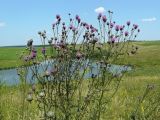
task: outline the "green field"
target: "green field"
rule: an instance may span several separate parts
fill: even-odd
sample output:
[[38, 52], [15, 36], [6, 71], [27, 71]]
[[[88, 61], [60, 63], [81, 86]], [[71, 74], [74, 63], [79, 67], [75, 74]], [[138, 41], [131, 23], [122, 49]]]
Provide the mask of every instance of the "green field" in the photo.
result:
[[18, 64], [17, 59], [18, 61], [18, 56], [15, 54], [18, 53], [24, 48], [16, 47], [0, 47], [0, 69], [6, 68], [10, 68], [15, 67], [18, 65], [17, 62]]
[[[160, 85], [160, 54], [160, 41], [153, 41], [149, 42], [134, 42], [133, 44], [137, 45], [139, 48], [138, 52], [133, 57], [132, 55], [127, 57], [126, 59], [121, 61], [121, 63], [134, 65], [135, 69], [131, 72], [126, 74], [123, 78], [119, 89], [117, 93], [113, 98], [112, 100], [112, 104], [107, 108], [108, 110], [109, 111], [105, 113], [106, 118], [105, 116], [104, 120], [128, 120], [135, 107], [137, 104], [138, 98], [143, 96], [145, 90], [147, 85], [149, 84], [153, 84]], [[0, 92], [1, 97], [0, 95], [1, 100], [0, 105], [1, 106], [3, 111], [0, 111], [4, 115], [6, 120], [15, 119], [14, 117], [18, 116], [18, 112], [19, 113], [21, 109], [20, 103], [18, 100], [20, 96], [20, 94], [19, 87], [12, 87], [2, 86]], [[0, 68], [5, 68], [14, 67], [17, 63], [17, 58], [15, 54], [23, 49], [21, 48], [7, 47], [5, 48], [0, 48]], [[147, 105], [145, 105], [149, 102], [146, 99], [140, 106], [140, 110], [142, 114], [143, 114], [147, 113]], [[35, 108], [35, 104], [34, 103], [30, 105], [29, 104], [29, 108], [30, 112], [35, 112], [33, 108]], [[154, 119], [150, 118], [148, 119], [151, 120], [156, 120], [160, 117], [160, 113], [158, 114], [154, 114], [155, 118]], [[155, 95], [151, 93], [150, 95], [154, 100]], [[35, 116], [31, 116], [35, 119], [36, 119]], [[145, 117], [144, 120], [146, 120]]]
[[[159, 70], [160, 64], [160, 50], [159, 45], [160, 47], [160, 41], [147, 41], [145, 42], [134, 42], [133, 44], [139, 47], [138, 53], [135, 55], [128, 56], [124, 61], [124, 58], [121, 62], [125, 64], [129, 63], [130, 64], [136, 67], [137, 70], [136, 71], [138, 70], [139, 71], [135, 73], [138, 74], [145, 74], [146, 72], [150, 72], [152, 74], [156, 73], [152, 71], [156, 70], [155, 71]], [[15, 67], [20, 65], [21, 64], [19, 58], [18, 60], [18, 56], [19, 54], [20, 57], [20, 53], [25, 49], [22, 47], [0, 47], [0, 69], [3, 69]], [[40, 53], [40, 50], [38, 46], [37, 48]]]
[[129, 56], [123, 60], [125, 65], [127, 63], [133, 65], [135, 67], [135, 71], [134, 71], [133, 75], [140, 76], [145, 75], [143, 76], [148, 76], [157, 75], [160, 71], [160, 50], [159, 45], [160, 47], [160, 41], [148, 41], [144, 42], [138, 42], [132, 43], [139, 47], [138, 52], [134, 55]]
[[[0, 47], [0, 70], [3, 69], [7, 69], [14, 68], [23, 64], [22, 62], [23, 61], [19, 59], [23, 51], [25, 51], [25, 47], [16, 47], [12, 46], [14, 47]], [[38, 54], [41, 53], [41, 47], [37, 46], [35, 46], [35, 47], [38, 52]], [[48, 53], [50, 52], [49, 48], [47, 48], [47, 53]]]

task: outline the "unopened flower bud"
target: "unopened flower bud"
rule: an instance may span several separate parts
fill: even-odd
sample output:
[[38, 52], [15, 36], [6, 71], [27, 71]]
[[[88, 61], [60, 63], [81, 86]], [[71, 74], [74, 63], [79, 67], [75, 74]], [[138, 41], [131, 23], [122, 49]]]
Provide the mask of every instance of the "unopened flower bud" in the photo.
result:
[[41, 35], [41, 32], [39, 30], [38, 34]]
[[51, 44], [52, 44], [52, 40], [48, 40], [48, 43]]
[[127, 25], [130, 26], [131, 22], [130, 24], [130, 21], [127, 21]]
[[50, 76], [50, 72], [48, 71], [47, 70], [44, 74], [44, 77], [49, 77]]
[[83, 56], [81, 52], [78, 51], [76, 54], [76, 58], [79, 59], [83, 57], [81, 56]]
[[101, 19], [102, 15], [101, 13], [100, 13], [97, 18], [99, 21]]
[[26, 98], [28, 102], [31, 102], [33, 99], [32, 94], [28, 94], [27, 98]]
[[42, 91], [39, 93], [39, 97], [43, 98], [45, 95], [44, 91]]
[[49, 118], [53, 118], [54, 116], [54, 112], [50, 111], [47, 113], [47, 117]]
[[31, 38], [27, 43], [28, 48], [29, 47], [32, 46], [33, 42], [33, 40]]
[[32, 85], [32, 91], [35, 92], [36, 90], [36, 86], [34, 85]]

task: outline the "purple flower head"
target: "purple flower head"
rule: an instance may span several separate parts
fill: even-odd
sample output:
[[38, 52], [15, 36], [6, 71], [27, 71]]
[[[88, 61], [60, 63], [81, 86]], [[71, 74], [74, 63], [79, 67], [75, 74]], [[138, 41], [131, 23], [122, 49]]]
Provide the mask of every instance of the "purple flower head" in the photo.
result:
[[77, 16], [76, 14], [75, 18], [78, 22], [79, 24], [81, 21], [81, 20], [78, 14]]
[[123, 26], [121, 26], [119, 28], [121, 32], [123, 30]]
[[61, 20], [61, 19], [60, 15], [56, 15], [57, 23], [55, 24], [59, 24]]
[[129, 21], [127, 21], [127, 25], [130, 26], [131, 22]]
[[105, 15], [101, 17], [103, 18], [102, 19], [104, 23], [108, 20], [107, 19]]
[[99, 21], [101, 19], [102, 15], [100, 12], [97, 18]]
[[138, 25], [134, 24], [133, 23], [133, 28], [136, 29], [138, 28]]
[[120, 30], [120, 26], [118, 25], [117, 26], [116, 24], [115, 29], [117, 32]]
[[42, 54], [45, 55], [46, 51], [46, 49], [44, 48], [42, 48]]
[[116, 39], [116, 37], [112, 37], [111, 42], [114, 43], [115, 43]]
[[78, 16], [80, 15], [77, 15], [75, 17], [77, 21], [80, 17]]
[[35, 53], [37, 52], [32, 52], [31, 57], [31, 58], [35, 58], [37, 54]]
[[73, 27], [72, 23], [69, 28], [70, 29], [72, 30]]
[[56, 17], [57, 20], [61, 19], [60, 15], [57, 14]]
[[128, 37], [129, 33], [127, 31], [124, 33], [126, 37], [127, 35]]
[[140, 29], [138, 29], [138, 32], [140, 32]]
[[36, 52], [35, 48], [32, 49], [31, 57], [32, 59], [36, 57], [37, 53], [37, 50]]
[[89, 30], [90, 27], [87, 23], [86, 25], [86, 29]]

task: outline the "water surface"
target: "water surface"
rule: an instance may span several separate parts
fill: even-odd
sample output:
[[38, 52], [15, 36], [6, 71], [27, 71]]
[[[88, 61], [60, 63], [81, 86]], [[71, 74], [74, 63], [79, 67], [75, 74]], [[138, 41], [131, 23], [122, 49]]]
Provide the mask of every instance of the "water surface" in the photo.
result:
[[[5, 84], [10, 85], [15, 85], [19, 83], [20, 81], [19, 77], [17, 73], [17, 70], [15, 69], [10, 69], [8, 70], [0, 70], [0, 80], [4, 82]], [[123, 73], [124, 72], [133, 70], [132, 69], [132, 67], [131, 66], [121, 65], [108, 65], [106, 69], [108, 71], [112, 74], [117, 76], [121, 76]], [[91, 76], [91, 74], [95, 74], [93, 75], [99, 74], [99, 66], [98, 66], [94, 63], [91, 65], [93, 69], [92, 68], [92, 72], [90, 70], [87, 74], [86, 73], [84, 77], [86, 78], [90, 78]], [[32, 72], [30, 68], [28, 70], [27, 81], [30, 83], [34, 82], [32, 80], [33, 75], [32, 77]], [[41, 67], [40, 66], [39, 72], [43, 71]], [[43, 63], [43, 66], [45, 66], [49, 63]], [[31, 67], [33, 67], [32, 65]]]

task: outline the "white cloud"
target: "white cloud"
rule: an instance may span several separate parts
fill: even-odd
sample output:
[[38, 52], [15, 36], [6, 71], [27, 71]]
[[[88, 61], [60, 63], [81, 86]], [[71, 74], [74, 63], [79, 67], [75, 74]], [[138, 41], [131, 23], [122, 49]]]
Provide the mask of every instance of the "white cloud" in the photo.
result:
[[2, 27], [6, 26], [6, 23], [4, 22], [0, 22], [0, 27]]
[[105, 7], [99, 7], [95, 9], [95, 12], [98, 13], [105, 13], [107, 11], [103, 8]]
[[142, 19], [143, 22], [152, 22], [157, 20], [157, 18], [155, 17], [150, 18]]

